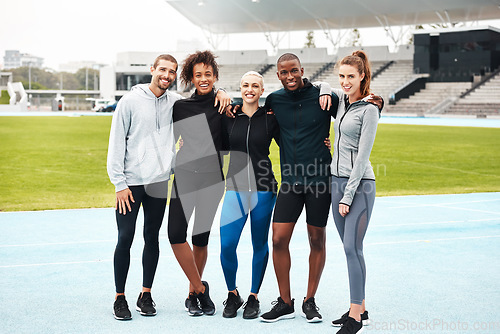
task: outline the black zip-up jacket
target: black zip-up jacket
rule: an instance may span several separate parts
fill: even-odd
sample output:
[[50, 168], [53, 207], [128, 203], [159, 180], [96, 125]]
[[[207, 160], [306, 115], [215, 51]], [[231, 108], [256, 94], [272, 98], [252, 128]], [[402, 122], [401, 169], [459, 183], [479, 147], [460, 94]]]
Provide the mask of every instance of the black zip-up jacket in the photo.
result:
[[176, 101], [173, 108], [174, 133], [176, 142], [181, 135], [183, 144], [176, 156], [175, 168], [179, 168], [197, 173], [222, 171], [222, 162], [220, 153], [226, 146], [223, 136], [223, 115], [218, 113], [218, 107], [214, 107], [215, 99], [215, 94], [213, 90], [211, 93], [204, 95], [198, 95], [196, 92], [189, 98]]
[[250, 117], [241, 111], [236, 113], [235, 118], [225, 117], [230, 155], [229, 167], [226, 180], [226, 189], [237, 191], [271, 191], [276, 192], [277, 188], [277, 183], [273, 174], [271, 162], [269, 158], [269, 147], [273, 138], [278, 144], [280, 132], [275, 116], [267, 114], [265, 108], [260, 108]]
[[331, 118], [335, 116], [339, 101], [338, 96], [332, 93], [332, 105], [329, 111], [322, 110], [319, 103], [320, 90], [304, 78], [304, 87], [294, 92], [283, 88], [270, 94], [266, 100], [265, 107], [273, 110], [280, 128], [280, 158], [282, 182], [294, 185], [329, 185], [331, 153], [324, 143], [325, 138], [329, 137]]

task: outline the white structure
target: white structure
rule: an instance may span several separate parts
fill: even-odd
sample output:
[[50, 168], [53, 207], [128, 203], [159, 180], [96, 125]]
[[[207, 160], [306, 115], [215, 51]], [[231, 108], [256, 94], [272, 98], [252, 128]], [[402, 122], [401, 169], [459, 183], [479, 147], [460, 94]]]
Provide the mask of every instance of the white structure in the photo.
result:
[[28, 103], [28, 96], [21, 82], [7, 82], [7, 91], [10, 97], [9, 104], [7, 105], [0, 105], [0, 111], [7, 111], [12, 112], [23, 111], [27, 111]]
[[[123, 52], [117, 54], [117, 58], [114, 64], [109, 66], [105, 66], [100, 69], [99, 83], [102, 98], [114, 98], [122, 96], [134, 86], [139, 83], [149, 83], [151, 80], [150, 69], [156, 57], [161, 54], [166, 52]], [[186, 52], [180, 53], [168, 53], [176, 58], [180, 64], [184, 58], [188, 53]]]
[[[7, 90], [7, 84], [10, 82], [12, 82], [12, 73], [10, 72], [0, 72], [0, 91], [5, 90]], [[1, 92], [0, 95], [1, 97]]]
[[63, 72], [76, 73], [79, 69], [86, 68], [95, 69], [97, 70], [104, 65], [98, 63], [94, 61], [70, 61], [70, 62], [59, 64], [59, 71]]
[[21, 67], [28, 66], [39, 68], [42, 68], [44, 59], [43, 58], [32, 55], [26, 53], [22, 53], [18, 50], [6, 50], [4, 58], [4, 69], [9, 69]]
[[[281, 83], [277, 80], [275, 64], [278, 57], [269, 55], [266, 50], [243, 50], [239, 51], [216, 51], [217, 61], [219, 65], [219, 81], [215, 86], [224, 88], [234, 97], [239, 97], [239, 83], [242, 74], [251, 70], [260, 71], [269, 66], [268, 71], [264, 74], [265, 82], [265, 91], [264, 96], [281, 87]], [[100, 92], [101, 98], [110, 99], [117, 99], [122, 96], [134, 86], [139, 83], [149, 83], [151, 79], [150, 68], [154, 59], [162, 52], [124, 52], [117, 55], [116, 64], [100, 68]], [[282, 49], [277, 53], [280, 55], [286, 52], [296, 53], [305, 69], [305, 77], [310, 78], [326, 64], [334, 61], [352, 52], [351, 48], [340, 48], [338, 54], [328, 54], [327, 48], [308, 48], [304, 49]], [[386, 46], [363, 47], [368, 53], [372, 61], [382, 64], [395, 60], [407, 62], [411, 65], [413, 56], [413, 46], [402, 46], [397, 53], [391, 53]], [[184, 58], [195, 49], [188, 52], [179, 52], [171, 53], [177, 60], [180, 67]], [[183, 93], [184, 88], [178, 79], [177, 84], [171, 88]], [[326, 81], [332, 83], [338, 80], [331, 75]], [[398, 88], [393, 81], [391, 89]], [[413, 73], [410, 65], [408, 72]], [[328, 70], [329, 74], [333, 74], [332, 70]], [[179, 75], [182, 68], [178, 68]]]

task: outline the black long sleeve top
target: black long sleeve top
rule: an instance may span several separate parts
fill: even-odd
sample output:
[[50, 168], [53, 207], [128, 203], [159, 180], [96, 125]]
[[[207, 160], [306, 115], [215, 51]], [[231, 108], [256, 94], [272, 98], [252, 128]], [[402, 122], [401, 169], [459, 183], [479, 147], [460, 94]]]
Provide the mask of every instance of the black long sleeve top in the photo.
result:
[[213, 90], [211, 93], [204, 95], [198, 95], [196, 91], [190, 98], [176, 101], [173, 107], [174, 133], [176, 142], [181, 135], [183, 141], [183, 145], [177, 154], [176, 159], [175, 168], [179, 168], [198, 173], [222, 171], [222, 162], [220, 152], [224, 149], [223, 128], [223, 115], [218, 113], [218, 108], [214, 107], [215, 99], [215, 94]]

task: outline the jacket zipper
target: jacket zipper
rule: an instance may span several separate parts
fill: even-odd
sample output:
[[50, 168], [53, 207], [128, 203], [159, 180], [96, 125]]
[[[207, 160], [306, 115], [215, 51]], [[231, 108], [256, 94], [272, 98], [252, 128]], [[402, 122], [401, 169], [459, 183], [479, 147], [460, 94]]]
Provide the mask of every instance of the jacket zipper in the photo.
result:
[[247, 171], [248, 183], [248, 188], [250, 192], [251, 190], [250, 171], [250, 163], [251, 163], [249, 147], [249, 139], [251, 123], [251, 117], [249, 117], [246, 140], [247, 157], [248, 165]]
[[345, 112], [344, 114], [339, 121], [338, 132], [338, 138], [336, 150], [337, 152], [337, 176], [340, 176], [339, 171], [340, 150], [339, 148], [340, 146], [341, 132], [340, 130], [341, 124], [349, 109], [350, 105], [347, 107]]
[[[340, 141], [341, 135], [340, 127], [342, 122], [344, 118], [347, 114], [349, 110], [350, 110], [352, 105], [357, 103], [359, 101], [356, 101], [352, 103], [346, 108], [345, 107], [345, 112], [344, 114], [339, 121], [338, 133], [339, 133], [337, 145], [337, 175], [340, 176], [339, 171], [340, 149], [339, 150], [340, 145]], [[351, 163], [353, 169], [353, 159], [352, 150], [351, 152]]]

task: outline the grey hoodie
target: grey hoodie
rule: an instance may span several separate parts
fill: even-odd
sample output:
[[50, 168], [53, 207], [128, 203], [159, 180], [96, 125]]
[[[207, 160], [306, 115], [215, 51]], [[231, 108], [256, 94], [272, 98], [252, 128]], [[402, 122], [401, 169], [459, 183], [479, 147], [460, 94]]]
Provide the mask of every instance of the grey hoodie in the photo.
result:
[[344, 195], [340, 202], [347, 205], [351, 205], [355, 192], [359, 185], [361, 179], [375, 180], [375, 175], [369, 159], [375, 138], [380, 112], [377, 106], [362, 100], [353, 103], [346, 107], [346, 95], [342, 94], [339, 98], [339, 105], [337, 115], [334, 124], [335, 139], [334, 142], [334, 153], [332, 158], [331, 169], [332, 174], [337, 177], [343, 177], [349, 179], [344, 192]]
[[149, 88], [149, 84], [140, 84], [133, 87], [130, 92], [124, 95], [118, 104], [112, 120], [107, 159], [107, 169], [110, 180], [115, 186], [117, 192], [125, 189], [133, 185], [144, 185], [164, 181], [169, 179], [175, 155], [175, 148], [172, 119], [173, 104], [183, 97], [178, 94], [168, 91], [161, 96], [157, 98]]

